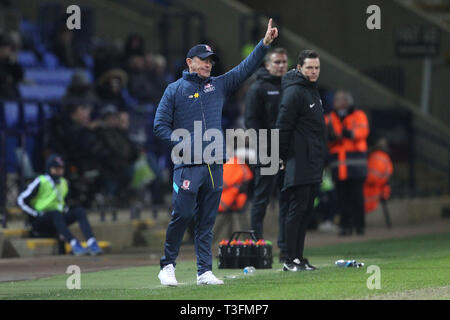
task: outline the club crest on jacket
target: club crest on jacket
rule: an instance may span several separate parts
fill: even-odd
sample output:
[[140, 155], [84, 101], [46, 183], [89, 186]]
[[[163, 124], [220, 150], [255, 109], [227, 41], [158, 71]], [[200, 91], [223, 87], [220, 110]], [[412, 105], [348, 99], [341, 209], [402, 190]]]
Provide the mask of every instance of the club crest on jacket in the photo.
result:
[[181, 188], [185, 190], [189, 190], [190, 182], [189, 180], [184, 180], [182, 185]]

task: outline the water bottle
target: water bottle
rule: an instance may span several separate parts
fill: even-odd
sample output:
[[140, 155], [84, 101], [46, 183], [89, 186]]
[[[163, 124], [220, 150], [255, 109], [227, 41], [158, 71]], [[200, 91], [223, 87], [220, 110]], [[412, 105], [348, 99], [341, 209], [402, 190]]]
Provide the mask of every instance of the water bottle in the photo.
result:
[[364, 263], [359, 263], [355, 261], [357, 260], [344, 260], [340, 259], [342, 260], [338, 260], [334, 263], [339, 267], [355, 267], [359, 268], [364, 266]]
[[244, 273], [244, 274], [248, 275], [250, 274], [254, 274], [256, 270], [253, 266], [249, 266], [245, 267], [243, 271]]
[[353, 263], [357, 261], [353, 260], [344, 260], [340, 259], [342, 260], [338, 260], [334, 263], [339, 267], [349, 267], [353, 266]]

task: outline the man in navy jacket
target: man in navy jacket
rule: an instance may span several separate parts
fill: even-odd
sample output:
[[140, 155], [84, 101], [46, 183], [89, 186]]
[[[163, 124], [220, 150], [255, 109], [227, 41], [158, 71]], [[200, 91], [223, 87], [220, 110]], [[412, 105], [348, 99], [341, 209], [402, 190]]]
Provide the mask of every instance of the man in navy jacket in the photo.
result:
[[[218, 77], [210, 77], [211, 70], [217, 57], [208, 45], [202, 44], [197, 45], [189, 50], [186, 60], [189, 70], [183, 72], [183, 77], [168, 85], [157, 109], [154, 124], [154, 134], [164, 141], [173, 148], [178, 144], [190, 146], [190, 156], [183, 154], [183, 162], [177, 161], [172, 151], [172, 159], [175, 164], [173, 179], [173, 207], [172, 218], [167, 229], [164, 254], [160, 261], [161, 270], [158, 276], [162, 285], [177, 286], [177, 281], [175, 275], [176, 260], [185, 231], [192, 218], [195, 218], [195, 248], [197, 259], [197, 284], [219, 285], [224, 283], [212, 274], [212, 231], [215, 221], [222, 191], [222, 180], [223, 170], [222, 165], [225, 153], [211, 153], [210, 159], [203, 159], [203, 153], [205, 149], [205, 143], [201, 140], [201, 147], [194, 144], [194, 131], [201, 129], [201, 137], [208, 139], [206, 130], [215, 130], [221, 132], [222, 108], [227, 96], [252, 74], [259, 66], [268, 50], [269, 46], [278, 35], [278, 30], [273, 26], [270, 18], [264, 39], [259, 42], [251, 54], [237, 66], [228, 72]], [[183, 129], [189, 133], [190, 141], [174, 138], [173, 134], [176, 129]], [[220, 142], [223, 151], [225, 147], [223, 138]]]

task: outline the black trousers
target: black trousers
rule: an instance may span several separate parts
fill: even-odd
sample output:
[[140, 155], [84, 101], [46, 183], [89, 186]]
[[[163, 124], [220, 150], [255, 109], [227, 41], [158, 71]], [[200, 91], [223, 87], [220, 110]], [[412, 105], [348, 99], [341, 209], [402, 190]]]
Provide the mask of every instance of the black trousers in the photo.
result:
[[307, 227], [314, 208], [314, 198], [318, 195], [320, 184], [309, 184], [307, 185], [302, 185], [291, 187], [286, 190], [289, 201], [289, 208], [285, 223], [286, 244], [288, 260], [299, 259], [303, 258], [304, 247]]
[[[254, 183], [252, 205], [250, 216], [251, 220], [251, 229], [255, 231], [256, 239], [263, 239], [263, 226], [264, 218], [266, 214], [266, 210], [275, 187], [283, 182], [283, 172], [279, 171], [277, 175], [261, 175], [261, 168], [257, 167], [254, 171]], [[283, 220], [287, 212], [286, 202], [284, 200], [281, 192], [279, 205], [280, 215]]]
[[[280, 250], [280, 255], [286, 256], [287, 252], [286, 229], [286, 221], [289, 209], [289, 193], [285, 191], [280, 191], [279, 198], [279, 220], [278, 218], [279, 225], [279, 229], [277, 243]], [[280, 190], [282, 189], [284, 177], [284, 171], [279, 171], [279, 184]]]
[[65, 214], [58, 211], [47, 211], [42, 216], [32, 219], [31, 224], [33, 234], [40, 236], [47, 236], [62, 235], [65, 241], [70, 242], [74, 237], [68, 227], [72, 224], [78, 221], [81, 230], [86, 239], [93, 237], [93, 234], [84, 209], [79, 207], [68, 210]]
[[336, 189], [338, 200], [338, 206], [341, 217], [340, 225], [342, 229], [352, 230], [354, 229], [363, 231], [365, 227], [365, 217], [364, 200], [363, 187], [365, 179], [349, 179], [342, 181], [338, 181], [336, 184]]

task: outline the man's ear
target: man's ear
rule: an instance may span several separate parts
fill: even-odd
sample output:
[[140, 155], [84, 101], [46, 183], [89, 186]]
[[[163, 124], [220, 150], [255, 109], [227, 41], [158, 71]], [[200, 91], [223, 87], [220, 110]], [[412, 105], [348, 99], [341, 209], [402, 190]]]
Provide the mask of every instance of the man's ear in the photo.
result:
[[192, 59], [190, 58], [186, 58], [186, 63], [188, 66], [189, 67], [190, 67], [192, 63]]
[[298, 71], [301, 71], [301, 67], [303, 67], [299, 64], [297, 64], [297, 67], [296, 67]]

